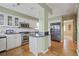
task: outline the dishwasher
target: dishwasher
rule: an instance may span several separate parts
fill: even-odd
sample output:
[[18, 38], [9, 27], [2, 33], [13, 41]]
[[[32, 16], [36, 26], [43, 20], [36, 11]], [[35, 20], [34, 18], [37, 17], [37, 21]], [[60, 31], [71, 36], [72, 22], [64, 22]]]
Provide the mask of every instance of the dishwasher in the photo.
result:
[[6, 50], [6, 36], [0, 36], [0, 52], [1, 52]]

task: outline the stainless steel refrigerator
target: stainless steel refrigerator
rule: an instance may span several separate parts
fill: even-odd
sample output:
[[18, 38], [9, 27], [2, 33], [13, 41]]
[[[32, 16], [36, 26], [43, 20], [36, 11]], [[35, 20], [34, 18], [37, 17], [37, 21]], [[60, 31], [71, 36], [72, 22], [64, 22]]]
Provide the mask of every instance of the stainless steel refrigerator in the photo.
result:
[[60, 41], [61, 39], [61, 24], [59, 23], [51, 23], [50, 25], [51, 29], [50, 27], [51, 40], [56, 41]]

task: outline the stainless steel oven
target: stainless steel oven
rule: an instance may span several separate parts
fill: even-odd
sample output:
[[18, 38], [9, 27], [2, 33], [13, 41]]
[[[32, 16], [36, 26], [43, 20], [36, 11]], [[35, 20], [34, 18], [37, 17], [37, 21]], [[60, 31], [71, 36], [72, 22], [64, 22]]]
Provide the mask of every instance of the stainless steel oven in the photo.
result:
[[29, 34], [28, 33], [24, 33], [23, 35], [22, 33], [22, 45], [30, 44], [29, 43]]

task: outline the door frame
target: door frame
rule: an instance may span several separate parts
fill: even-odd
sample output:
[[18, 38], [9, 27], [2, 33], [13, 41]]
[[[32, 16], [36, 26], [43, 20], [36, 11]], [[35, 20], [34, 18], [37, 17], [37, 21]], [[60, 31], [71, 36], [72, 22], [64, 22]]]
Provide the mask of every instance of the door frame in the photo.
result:
[[73, 20], [73, 40], [77, 45], [77, 42], [75, 42], [75, 38], [77, 41], [77, 19], [76, 15], [72, 15], [74, 16], [70, 16], [66, 18], [65, 16], [65, 19], [62, 15], [61, 26], [61, 42], [64, 42], [64, 21], [69, 20]]

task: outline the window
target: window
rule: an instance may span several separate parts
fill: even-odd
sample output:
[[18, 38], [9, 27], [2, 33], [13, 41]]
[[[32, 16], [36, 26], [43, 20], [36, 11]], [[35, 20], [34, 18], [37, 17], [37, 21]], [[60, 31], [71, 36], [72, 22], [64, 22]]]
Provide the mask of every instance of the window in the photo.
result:
[[0, 25], [3, 25], [4, 23], [4, 17], [1, 13], [0, 15]]
[[12, 16], [8, 16], [8, 25], [12, 26]]
[[15, 18], [15, 26], [18, 26], [18, 18]]

